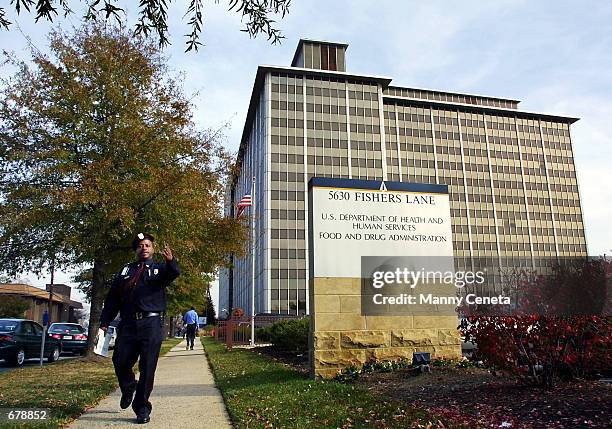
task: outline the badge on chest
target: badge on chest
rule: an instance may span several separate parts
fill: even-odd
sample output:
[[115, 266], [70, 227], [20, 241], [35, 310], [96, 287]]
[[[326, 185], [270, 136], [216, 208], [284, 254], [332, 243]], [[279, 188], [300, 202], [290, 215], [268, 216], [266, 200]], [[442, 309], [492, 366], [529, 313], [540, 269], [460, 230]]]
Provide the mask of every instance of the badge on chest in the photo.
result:
[[159, 269], [157, 268], [147, 268], [147, 278], [153, 280], [158, 278], [159, 273]]

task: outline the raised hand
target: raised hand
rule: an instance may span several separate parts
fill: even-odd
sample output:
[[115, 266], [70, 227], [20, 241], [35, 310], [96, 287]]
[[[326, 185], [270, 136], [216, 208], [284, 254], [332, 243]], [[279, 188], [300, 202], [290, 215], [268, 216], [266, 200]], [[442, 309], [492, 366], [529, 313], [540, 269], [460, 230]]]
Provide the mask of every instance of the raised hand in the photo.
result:
[[173, 254], [171, 249], [166, 243], [162, 251], [162, 254], [166, 262], [169, 262], [173, 260]]

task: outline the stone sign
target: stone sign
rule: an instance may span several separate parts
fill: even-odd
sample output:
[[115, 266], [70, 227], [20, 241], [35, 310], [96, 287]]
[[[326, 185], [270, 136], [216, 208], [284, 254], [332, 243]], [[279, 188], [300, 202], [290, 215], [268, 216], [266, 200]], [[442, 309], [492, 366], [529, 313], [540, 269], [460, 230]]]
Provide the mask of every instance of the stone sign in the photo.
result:
[[410, 359], [415, 351], [431, 352], [432, 357], [460, 357], [461, 353], [457, 316], [447, 313], [420, 315], [396, 315], [381, 313], [364, 313], [362, 306], [362, 258], [383, 256], [409, 258], [440, 257], [452, 260], [453, 252], [448, 193], [446, 185], [433, 185], [344, 179], [312, 178], [309, 184], [309, 206], [310, 276], [309, 291], [311, 326], [310, 362], [312, 375], [318, 377], [332, 377], [342, 368], [352, 365], [362, 365], [369, 360], [385, 360]]

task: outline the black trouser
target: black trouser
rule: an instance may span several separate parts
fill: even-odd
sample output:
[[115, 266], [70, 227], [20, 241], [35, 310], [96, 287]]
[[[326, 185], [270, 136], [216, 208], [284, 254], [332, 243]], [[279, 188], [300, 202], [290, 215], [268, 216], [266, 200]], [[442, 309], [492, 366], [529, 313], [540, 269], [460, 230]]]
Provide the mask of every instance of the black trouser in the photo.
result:
[[197, 325], [195, 324], [188, 324], [187, 327], [187, 347], [189, 347], [193, 348], [194, 346], [194, 342], [196, 333], [196, 329]]
[[[140, 414], [147, 408], [149, 412], [153, 409], [149, 399], [153, 387], [155, 372], [162, 342], [162, 322], [160, 316], [145, 317], [140, 320], [121, 320], [112, 360], [122, 393], [129, 392], [135, 388], [136, 390], [132, 404], [132, 408], [136, 414]], [[139, 379], [137, 384], [132, 368], [139, 357]]]

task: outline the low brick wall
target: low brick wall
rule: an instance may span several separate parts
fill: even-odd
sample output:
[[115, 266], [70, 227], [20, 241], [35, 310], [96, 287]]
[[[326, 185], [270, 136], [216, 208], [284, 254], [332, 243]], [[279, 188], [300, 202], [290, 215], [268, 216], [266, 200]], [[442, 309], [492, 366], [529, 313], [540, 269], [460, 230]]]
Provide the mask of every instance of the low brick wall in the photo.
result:
[[455, 316], [361, 316], [361, 278], [315, 278], [310, 281], [310, 304], [311, 328], [310, 361], [312, 377], [331, 378], [341, 369], [351, 365], [359, 366], [371, 360], [396, 360], [402, 358], [411, 359], [415, 351], [431, 352], [432, 357], [457, 358], [461, 356], [460, 336], [457, 327], [459, 319]]

